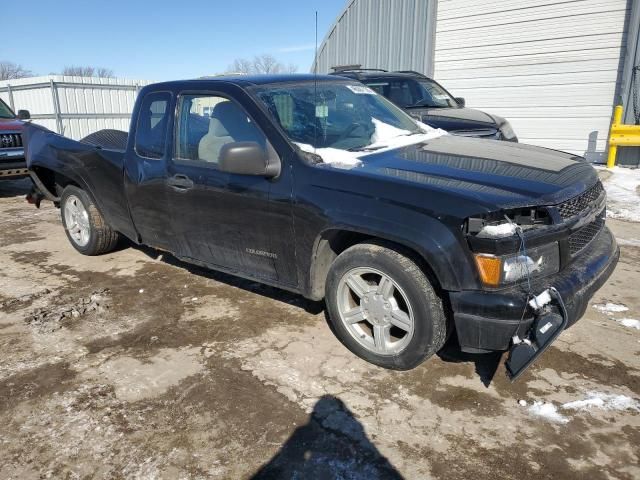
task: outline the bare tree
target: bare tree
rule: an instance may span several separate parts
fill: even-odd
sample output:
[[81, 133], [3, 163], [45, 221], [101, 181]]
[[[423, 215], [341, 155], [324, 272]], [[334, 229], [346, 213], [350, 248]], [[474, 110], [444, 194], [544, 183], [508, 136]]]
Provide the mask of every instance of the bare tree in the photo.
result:
[[279, 73], [283, 68], [282, 64], [277, 61], [275, 57], [269, 54], [260, 54], [262, 55], [255, 56], [253, 62], [254, 70], [258, 73], [271, 74], [275, 73]]
[[110, 69], [99, 67], [96, 71], [96, 76], [102, 78], [115, 78], [114, 71]]
[[243, 58], [239, 58], [234, 60], [234, 61], [228, 68], [227, 73], [232, 73], [249, 74], [253, 73], [253, 66], [251, 61]]
[[242, 58], [235, 59], [232, 64], [229, 65], [227, 73], [256, 74], [295, 73], [298, 69], [297, 65], [291, 64], [286, 66], [270, 54], [263, 54], [255, 56], [252, 60]]
[[22, 67], [22, 65], [11, 62], [5, 61], [0, 61], [0, 80], [6, 80], [22, 78], [33, 76], [32, 72]]
[[105, 68], [100, 67], [86, 66], [65, 66], [62, 71], [62, 75], [69, 76], [94, 77], [113, 78], [114, 74], [113, 70]]

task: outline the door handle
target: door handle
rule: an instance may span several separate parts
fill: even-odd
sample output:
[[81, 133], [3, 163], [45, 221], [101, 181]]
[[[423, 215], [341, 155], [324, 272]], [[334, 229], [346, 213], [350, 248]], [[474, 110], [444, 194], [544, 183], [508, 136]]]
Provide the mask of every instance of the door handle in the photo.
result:
[[194, 184], [192, 180], [188, 176], [181, 174], [177, 174], [167, 179], [167, 184], [175, 190], [180, 191], [186, 191], [193, 188]]

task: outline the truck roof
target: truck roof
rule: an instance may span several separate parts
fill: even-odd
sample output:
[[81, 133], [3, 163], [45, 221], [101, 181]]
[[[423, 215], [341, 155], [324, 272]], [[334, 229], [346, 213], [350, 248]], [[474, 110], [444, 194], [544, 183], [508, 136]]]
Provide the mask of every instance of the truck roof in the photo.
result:
[[155, 83], [153, 87], [165, 86], [170, 87], [178, 85], [182, 86], [191, 84], [201, 86], [208, 83], [224, 82], [243, 86], [272, 84], [296, 82], [331, 81], [350, 80], [346, 78], [328, 75], [300, 74], [263, 74], [259, 75], [226, 75], [206, 77], [196, 79], [184, 80], [177, 80]]

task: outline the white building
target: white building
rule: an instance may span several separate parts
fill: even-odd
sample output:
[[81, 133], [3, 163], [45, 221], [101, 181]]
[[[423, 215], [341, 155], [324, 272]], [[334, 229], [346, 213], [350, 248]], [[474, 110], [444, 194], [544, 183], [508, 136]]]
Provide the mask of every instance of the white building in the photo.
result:
[[115, 78], [102, 78], [51, 75], [47, 76], [0, 81], [0, 97], [15, 111], [21, 109], [30, 110], [33, 121], [46, 127], [51, 130], [77, 140], [100, 129], [114, 129], [128, 131], [131, 116], [138, 90], [151, 82], [143, 80], [130, 80]]
[[[640, 64], [639, 30], [640, 24], [640, 0], [582, 0], [570, 1], [512, 0], [508, 2], [491, 0], [349, 0], [319, 47], [317, 65], [319, 73], [329, 72], [333, 66], [359, 64], [365, 67], [392, 70], [416, 70], [433, 77], [456, 96], [465, 97], [467, 106], [498, 114], [509, 119], [521, 141], [583, 155], [592, 161], [603, 161], [614, 104], [623, 104], [625, 108], [625, 123], [633, 123], [632, 88], [640, 89], [640, 77], [635, 85], [631, 85], [632, 67]], [[619, 149], [620, 162], [637, 164], [640, 160], [640, 148]]]

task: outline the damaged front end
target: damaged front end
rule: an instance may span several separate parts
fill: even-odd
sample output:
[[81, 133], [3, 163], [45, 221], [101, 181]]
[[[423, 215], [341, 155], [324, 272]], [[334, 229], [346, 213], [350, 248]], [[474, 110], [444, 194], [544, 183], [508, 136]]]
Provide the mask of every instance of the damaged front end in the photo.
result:
[[538, 207], [526, 207], [500, 211], [466, 219], [462, 228], [476, 265], [479, 289], [475, 291], [452, 292], [450, 296], [459, 340], [463, 350], [473, 352], [508, 350], [509, 354], [506, 363], [507, 374], [513, 382], [541, 355], [563, 330], [579, 319], [584, 313], [589, 299], [611, 274], [617, 262], [619, 251], [614, 238], [604, 224], [606, 199], [603, 189], [596, 196], [592, 195], [582, 208], [573, 208], [568, 215], [564, 204]]

